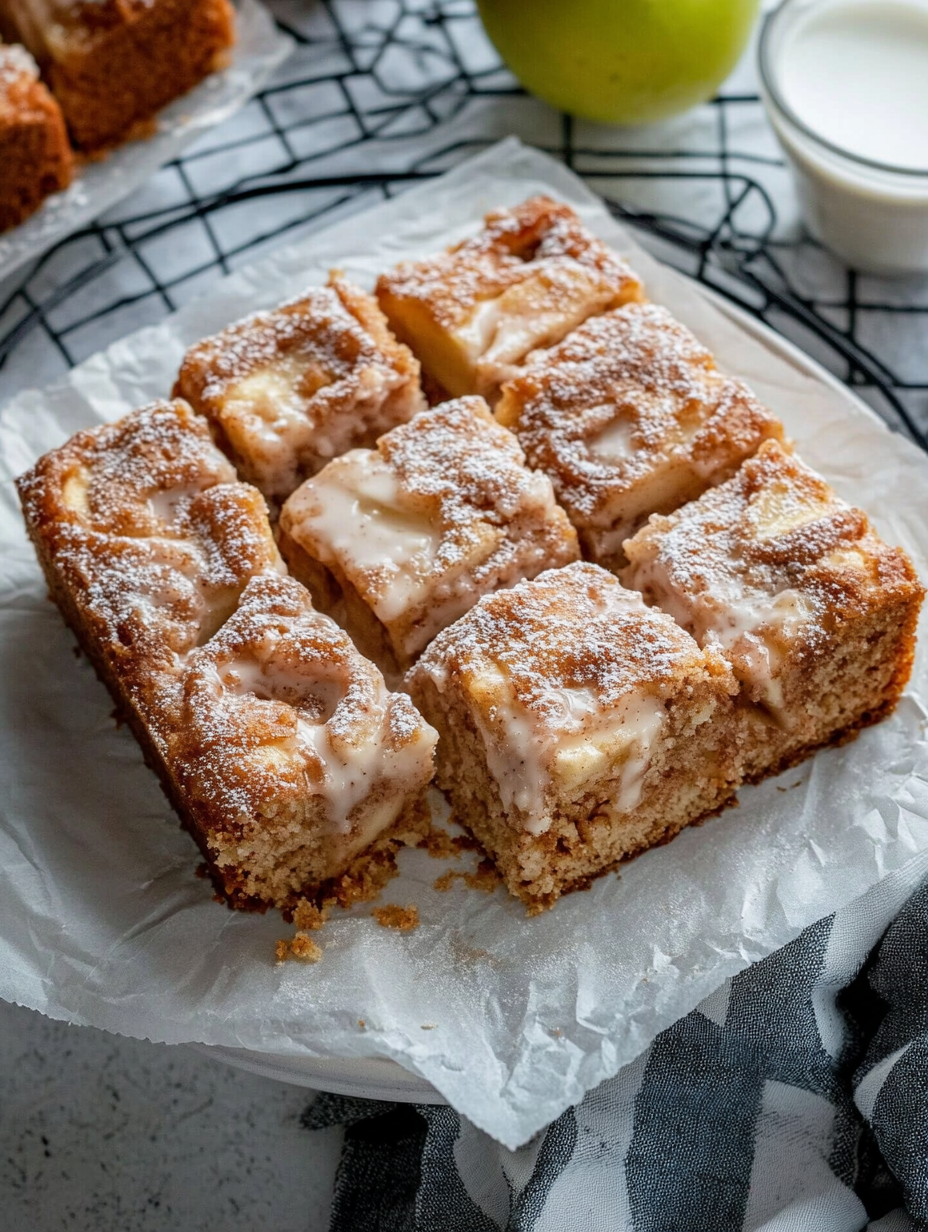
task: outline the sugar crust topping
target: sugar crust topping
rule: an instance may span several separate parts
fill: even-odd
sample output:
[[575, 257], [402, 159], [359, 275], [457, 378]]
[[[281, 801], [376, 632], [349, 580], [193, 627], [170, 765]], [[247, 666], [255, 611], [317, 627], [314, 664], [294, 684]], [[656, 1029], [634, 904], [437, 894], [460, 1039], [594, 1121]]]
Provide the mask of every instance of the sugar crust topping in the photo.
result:
[[548, 262], [554, 275], [553, 292], [557, 292], [556, 264], [571, 260], [590, 267], [611, 281], [617, 292], [622, 287], [630, 296], [632, 287], [640, 287], [637, 277], [611, 249], [587, 230], [570, 207], [539, 195], [511, 209], [498, 209], [486, 215], [481, 233], [454, 246], [446, 252], [418, 262], [405, 262], [380, 277], [377, 291], [424, 300], [438, 324], [454, 330], [469, 317], [478, 301], [498, 296], [532, 272], [531, 268]]
[[375, 300], [334, 273], [327, 287], [314, 289], [272, 311], [257, 313], [200, 342], [186, 353], [174, 392], [191, 400], [196, 409], [216, 422], [249, 477], [271, 498], [285, 499], [305, 475], [356, 444], [370, 444], [378, 433], [408, 418], [426, 405], [419, 386], [419, 366], [409, 350], [394, 339]]
[[[338, 458], [296, 492], [283, 511], [281, 525], [314, 557], [343, 571], [386, 624], [398, 621], [407, 625], [409, 654], [419, 651], [439, 625], [466, 609], [485, 586], [539, 571], [552, 559], [562, 562], [577, 558], [576, 538], [563, 512], [555, 504], [549, 479], [523, 466], [523, 454], [514, 436], [495, 422], [482, 398], [470, 397], [443, 404], [380, 437], [377, 452], [357, 450]], [[460, 609], [449, 616], [448, 603]]]
[[[140, 410], [115, 423], [81, 432], [43, 458], [17, 482], [28, 523], [33, 526], [90, 620], [100, 622], [101, 639], [122, 645], [130, 689], [143, 696], [156, 685], [145, 663], [171, 674], [195, 644], [209, 636], [228, 614], [250, 575], [283, 570], [269, 527], [263, 500], [256, 490], [237, 482], [232, 468], [211, 442], [206, 425], [182, 402], [158, 402]], [[139, 665], [135, 676], [127, 669], [134, 659]]]
[[510, 210], [499, 210], [487, 215], [482, 233], [424, 261], [403, 263], [377, 281], [377, 295], [398, 334], [415, 346], [428, 373], [451, 395], [480, 393], [495, 401], [501, 382], [514, 374], [529, 350], [551, 345], [592, 314], [644, 295], [641, 281], [611, 249], [588, 231], [569, 207], [538, 196]]
[[7, 94], [12, 95], [16, 88], [23, 85], [30, 89], [39, 78], [39, 71], [34, 59], [24, 47], [18, 44], [0, 44], [0, 106], [4, 100], [2, 95]]
[[717, 643], [730, 655], [737, 675], [752, 689], [752, 698], [778, 714], [784, 702], [777, 677], [786, 654], [823, 652], [846, 612], [867, 609], [877, 592], [884, 601], [895, 588], [920, 586], [905, 553], [884, 544], [871, 530], [865, 513], [842, 502], [823, 478], [771, 440], [740, 468], [738, 475], [670, 516], [656, 516], [624, 546], [630, 562], [621, 578], [671, 614], [703, 644]]
[[358, 827], [356, 812], [380, 785], [389, 782], [394, 815], [410, 786], [428, 780], [436, 737], [405, 695], [389, 694], [379, 671], [358, 653], [349, 639], [330, 618], [315, 611], [304, 588], [293, 579], [266, 575], [251, 579], [235, 612], [206, 646], [191, 655], [183, 677], [183, 700], [176, 747], [182, 765], [189, 766], [187, 787], [221, 827], [244, 834], [250, 825], [283, 822], [288, 803], [306, 801], [308, 785], [312, 796], [322, 800], [332, 832], [346, 836]]
[[628, 591], [597, 565], [577, 562], [483, 599], [464, 617], [437, 637], [407, 677], [413, 689], [428, 678], [441, 693], [451, 686], [469, 697], [472, 717], [483, 736], [489, 766], [505, 806], [519, 811], [522, 825], [536, 836], [550, 827], [553, 793], [580, 791], [619, 756], [624, 762], [613, 788], [615, 807], [626, 812], [636, 805], [653, 747], [665, 719], [665, 702], [689, 682], [713, 678], [729, 692], [730, 671], [716, 652], [706, 653], [664, 613], [646, 608], [639, 594]]
[[560, 499], [579, 522], [594, 522], [614, 515], [615, 498], [678, 457], [708, 483], [720, 467], [731, 466], [753, 451], [764, 437], [783, 434], [776, 417], [761, 404], [742, 381], [719, 373], [710, 352], [662, 306], [632, 303], [586, 321], [555, 348], [531, 354], [522, 373], [505, 386], [497, 417], [517, 432], [530, 463], [550, 473]]
[[[255, 313], [197, 344], [188, 351], [181, 374], [181, 384], [190, 381], [203, 401], [219, 410], [230, 386], [283, 356], [298, 351], [305, 364], [296, 388], [307, 400], [324, 387], [351, 377], [361, 366], [392, 367], [390, 360], [407, 357], [408, 352], [381, 330], [379, 338], [372, 333], [370, 319], [362, 322], [351, 310], [362, 293], [336, 278], [330, 286], [312, 289], [272, 310]], [[373, 299], [367, 311], [380, 313]]]
[[643, 688], [662, 693], [679, 677], [682, 665], [702, 665], [704, 657], [692, 638], [661, 612], [646, 607], [639, 593], [625, 589], [614, 577], [596, 565], [579, 561], [481, 599], [467, 615], [437, 636], [412, 672], [426, 672], [439, 682], [449, 674], [479, 672], [490, 662], [504, 671], [516, 703], [554, 731], [569, 717], [562, 690], [588, 691], [599, 711], [618, 705], [631, 693]]

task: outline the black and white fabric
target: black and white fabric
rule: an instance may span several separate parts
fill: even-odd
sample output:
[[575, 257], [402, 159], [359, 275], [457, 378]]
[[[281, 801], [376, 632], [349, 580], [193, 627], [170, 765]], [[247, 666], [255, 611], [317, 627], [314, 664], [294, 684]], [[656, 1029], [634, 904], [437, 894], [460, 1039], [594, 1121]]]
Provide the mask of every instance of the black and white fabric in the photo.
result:
[[405, 1106], [321, 1095], [305, 1114], [306, 1128], [344, 1124], [345, 1143], [334, 1196], [331, 1232], [854, 1232], [903, 1232], [928, 1228], [928, 891], [926, 884], [911, 897], [875, 947], [867, 914], [841, 912], [806, 929], [793, 943], [733, 979], [658, 1038], [644, 1054], [518, 1151], [510, 1152], [445, 1107]]

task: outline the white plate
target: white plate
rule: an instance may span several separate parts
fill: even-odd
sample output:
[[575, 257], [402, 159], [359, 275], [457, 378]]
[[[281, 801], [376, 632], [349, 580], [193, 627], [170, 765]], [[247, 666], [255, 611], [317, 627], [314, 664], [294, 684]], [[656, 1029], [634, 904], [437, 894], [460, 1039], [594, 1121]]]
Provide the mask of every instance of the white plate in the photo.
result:
[[102, 160], [83, 165], [69, 188], [48, 198], [37, 212], [17, 227], [0, 235], [0, 280], [7, 277], [29, 260], [37, 257], [68, 235], [81, 228], [139, 187], [160, 167], [177, 157], [194, 140], [232, 115], [256, 93], [295, 46], [291, 38], [278, 29], [269, 11], [257, 0], [236, 0], [237, 39], [230, 65], [163, 109], [158, 118], [158, 130], [152, 137], [120, 146]]

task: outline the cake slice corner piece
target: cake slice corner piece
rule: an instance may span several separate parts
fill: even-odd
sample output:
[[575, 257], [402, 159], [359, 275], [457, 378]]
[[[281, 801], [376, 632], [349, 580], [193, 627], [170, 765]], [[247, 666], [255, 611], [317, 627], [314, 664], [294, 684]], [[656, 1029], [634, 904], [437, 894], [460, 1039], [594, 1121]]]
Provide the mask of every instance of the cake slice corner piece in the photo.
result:
[[401, 845], [418, 841], [428, 823], [422, 797], [432, 777], [436, 736], [406, 695], [389, 693], [379, 670], [363, 657], [332, 619], [314, 610], [306, 590], [292, 578], [267, 574], [251, 579], [234, 614], [208, 643], [190, 656], [183, 675], [178, 718], [171, 740], [168, 761], [186, 819], [205, 855], [217, 885], [234, 906], [291, 908], [302, 899], [320, 902], [333, 897], [348, 905]]
[[917, 623], [925, 590], [904, 550], [884, 544], [863, 512], [846, 504], [820, 475], [771, 440], [730, 479], [667, 517], [656, 516], [624, 545], [630, 563], [621, 575], [625, 584], [641, 591], [647, 602], [667, 611], [704, 646], [717, 646], [730, 662], [740, 683], [739, 709], [745, 733], [745, 777], [752, 782], [795, 765], [824, 745], [842, 742], [893, 711], [912, 671]]
[[59, 103], [39, 79], [39, 70], [31, 55], [21, 45], [0, 43], [0, 223], [0, 233], [19, 224], [36, 211], [48, 195], [66, 188], [72, 180], [74, 161]]
[[508, 888], [534, 913], [646, 849], [671, 839], [684, 827], [721, 810], [732, 799], [738, 784], [738, 751], [731, 696], [738, 689], [728, 665], [715, 649], [704, 651], [667, 616], [651, 609], [597, 565], [575, 563], [485, 598], [463, 618], [439, 635], [406, 678], [410, 692], [426, 719], [439, 731], [437, 783], [449, 795], [455, 819], [471, 829], [494, 861]]
[[590, 232], [569, 206], [540, 195], [511, 208], [494, 210], [485, 217], [482, 231], [442, 253], [416, 262], [406, 261], [379, 278], [376, 295], [394, 331], [420, 358], [425, 374], [452, 397], [478, 393], [494, 403], [502, 381], [513, 375], [531, 350], [552, 345], [592, 314], [645, 295], [641, 281], [616, 253]]

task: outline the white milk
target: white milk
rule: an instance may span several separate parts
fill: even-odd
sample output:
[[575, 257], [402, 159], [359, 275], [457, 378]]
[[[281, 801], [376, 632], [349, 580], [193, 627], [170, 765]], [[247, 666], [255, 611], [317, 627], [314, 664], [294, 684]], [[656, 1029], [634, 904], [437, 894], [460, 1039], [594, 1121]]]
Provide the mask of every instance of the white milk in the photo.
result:
[[928, 171], [928, 6], [889, 0], [864, 0], [813, 10], [785, 36], [778, 60], [777, 75], [782, 95], [795, 114], [818, 135], [856, 156], [899, 167]]
[[857, 268], [892, 274], [928, 269], [928, 0], [787, 0], [768, 20], [760, 42], [762, 90], [776, 132], [792, 165], [807, 223], [814, 234]]

